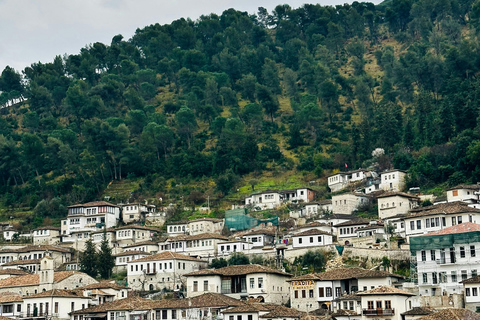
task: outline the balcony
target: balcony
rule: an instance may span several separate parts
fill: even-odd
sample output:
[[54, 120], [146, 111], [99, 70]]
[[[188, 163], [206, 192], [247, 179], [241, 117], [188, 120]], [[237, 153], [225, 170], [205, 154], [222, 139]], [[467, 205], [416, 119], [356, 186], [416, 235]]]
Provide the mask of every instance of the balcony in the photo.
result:
[[363, 309], [363, 315], [366, 316], [393, 316], [395, 313], [394, 309]]

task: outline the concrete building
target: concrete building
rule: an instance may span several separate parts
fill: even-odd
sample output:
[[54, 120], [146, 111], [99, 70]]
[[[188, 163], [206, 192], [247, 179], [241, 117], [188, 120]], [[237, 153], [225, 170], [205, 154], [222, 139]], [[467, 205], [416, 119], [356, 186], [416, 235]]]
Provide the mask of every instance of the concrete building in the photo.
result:
[[337, 237], [338, 241], [348, 238], [353, 238], [358, 237], [357, 230], [358, 229], [364, 228], [370, 225], [370, 220], [362, 218], [358, 218], [353, 220], [347, 221], [333, 226], [336, 228], [337, 232]]
[[54, 227], [48, 226], [50, 227], [43, 227], [32, 230], [33, 244], [36, 245], [56, 245], [60, 243], [60, 233], [61, 231], [59, 227]]
[[121, 210], [121, 214], [123, 222], [127, 224], [134, 222], [145, 221], [147, 215], [156, 213], [156, 206], [147, 204], [135, 203], [127, 204], [121, 204], [120, 206]]
[[145, 251], [129, 250], [130, 251], [125, 251], [114, 255], [115, 261], [115, 263], [114, 272], [119, 273], [117, 272], [125, 271], [127, 270], [128, 262], [149, 256], [151, 254]]
[[193, 297], [208, 292], [221, 293], [236, 299], [249, 297], [256, 298], [263, 302], [274, 303], [279, 304], [286, 303], [289, 297], [288, 286], [287, 280], [292, 276], [290, 274], [264, 266], [251, 264], [249, 265], [238, 265], [230, 266], [218, 269], [206, 269], [186, 274], [187, 282], [187, 297]]
[[120, 247], [124, 247], [132, 244], [139, 243], [147, 241], [151, 241], [155, 235], [159, 232], [159, 229], [142, 226], [136, 225], [124, 225], [126, 226], [119, 227], [115, 229], [115, 241]]
[[333, 238], [331, 234], [317, 229], [311, 229], [300, 233], [298, 233], [292, 236], [292, 248], [296, 249], [299, 248], [316, 248], [332, 244], [333, 242], [332, 240]]
[[361, 298], [361, 302], [363, 319], [382, 319], [403, 320], [402, 313], [409, 311], [415, 301], [415, 294], [389, 286], [383, 286], [357, 293]]

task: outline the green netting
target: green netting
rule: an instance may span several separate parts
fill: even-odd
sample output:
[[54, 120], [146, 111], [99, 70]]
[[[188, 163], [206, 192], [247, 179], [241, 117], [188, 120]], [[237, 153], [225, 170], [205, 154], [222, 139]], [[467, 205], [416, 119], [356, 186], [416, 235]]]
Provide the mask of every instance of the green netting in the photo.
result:
[[476, 231], [474, 232], [470, 232], [454, 234], [428, 236], [410, 237], [410, 250], [413, 256], [418, 251], [425, 250], [440, 249], [451, 248], [455, 244], [465, 244], [477, 242], [480, 242], [480, 232]]
[[250, 229], [259, 225], [263, 223], [267, 224], [270, 223], [273, 225], [278, 226], [279, 221], [278, 217], [274, 217], [269, 219], [258, 219], [247, 215], [248, 211], [247, 209], [236, 209], [232, 210], [227, 210], [225, 213], [225, 224], [227, 228], [237, 230], [237, 231]]

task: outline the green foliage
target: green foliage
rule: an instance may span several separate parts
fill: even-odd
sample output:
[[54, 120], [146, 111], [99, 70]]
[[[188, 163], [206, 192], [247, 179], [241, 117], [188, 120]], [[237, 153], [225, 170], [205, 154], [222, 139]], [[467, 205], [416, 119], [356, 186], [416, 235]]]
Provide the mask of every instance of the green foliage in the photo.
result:
[[85, 243], [85, 249], [83, 253], [81, 253], [80, 258], [80, 267], [81, 271], [87, 274], [92, 277], [96, 277], [98, 273], [98, 264], [96, 249], [92, 239], [88, 239]]
[[300, 266], [306, 273], [311, 272], [320, 272], [324, 269], [326, 262], [326, 256], [324, 252], [320, 250], [309, 250], [302, 256], [295, 258], [294, 265]]
[[245, 254], [241, 253], [234, 253], [228, 261], [228, 265], [243, 265], [250, 264], [250, 260], [249, 259]]
[[103, 279], [109, 279], [111, 276], [112, 270], [115, 265], [115, 258], [113, 257], [110, 245], [106, 235], [106, 229], [104, 229], [103, 237], [97, 257], [97, 267], [99, 275]]
[[227, 260], [226, 260], [223, 258], [214, 258], [211, 263], [210, 262], [209, 268], [219, 269], [220, 268], [226, 267], [228, 264]]

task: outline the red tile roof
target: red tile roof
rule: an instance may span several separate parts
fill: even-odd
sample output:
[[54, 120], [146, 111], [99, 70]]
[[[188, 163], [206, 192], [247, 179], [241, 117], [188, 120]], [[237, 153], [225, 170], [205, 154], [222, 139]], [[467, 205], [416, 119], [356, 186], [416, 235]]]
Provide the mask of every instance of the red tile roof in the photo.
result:
[[118, 207], [118, 206], [108, 202], [104, 201], [93, 201], [95, 202], [90, 202], [81, 204], [77, 204], [69, 206], [68, 207], [68, 208], [79, 207], [86, 207], [103, 206], [109, 206]]
[[175, 259], [176, 260], [186, 260], [200, 262], [207, 262], [190, 256], [189, 256], [173, 252], [167, 251], [163, 252], [157, 254], [145, 257], [130, 261], [129, 263], [136, 262], [150, 261], [167, 260]]
[[186, 276], [194, 276], [215, 275], [228, 276], [239, 275], [243, 275], [257, 273], [264, 273], [277, 274], [286, 276], [291, 277], [291, 274], [286, 273], [275, 269], [260, 265], [252, 264], [247, 265], [234, 265], [221, 268], [217, 269], [205, 269], [186, 274]]
[[457, 202], [443, 203], [430, 206], [417, 208], [410, 210], [406, 217], [407, 218], [418, 217], [432, 215], [443, 214], [443, 215], [463, 213], [480, 213], [480, 209], [469, 207], [467, 203], [456, 201]]
[[382, 286], [373, 289], [361, 292], [358, 292], [357, 295], [400, 295], [411, 296], [415, 296], [415, 294], [399, 289], [393, 287], [387, 286]]
[[439, 231], [431, 232], [427, 234], [421, 236], [445, 235], [463, 233], [480, 231], [480, 225], [475, 223], [467, 222], [463, 223], [452, 226]]
[[466, 309], [448, 308], [450, 309], [444, 309], [426, 316], [416, 319], [419, 320], [480, 320], [480, 314], [471, 311]]

